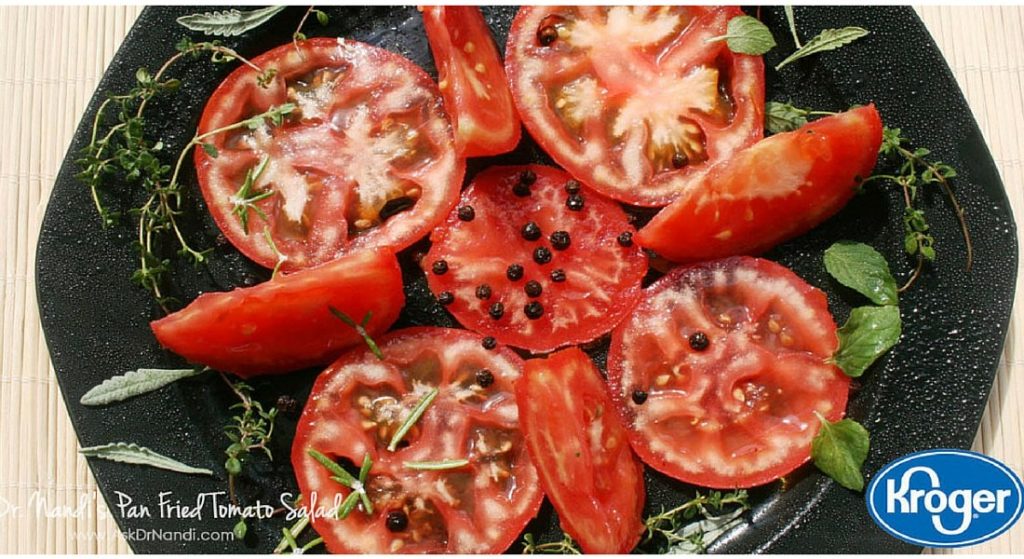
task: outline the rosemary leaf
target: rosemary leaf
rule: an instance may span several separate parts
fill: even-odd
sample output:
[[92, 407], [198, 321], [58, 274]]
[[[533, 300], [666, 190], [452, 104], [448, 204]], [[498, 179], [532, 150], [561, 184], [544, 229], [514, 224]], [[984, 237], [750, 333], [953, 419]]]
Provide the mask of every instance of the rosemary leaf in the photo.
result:
[[399, 443], [413, 426], [420, 418], [438, 394], [439, 390], [435, 387], [423, 396], [403, 423], [393, 436], [387, 449], [392, 452], [396, 450]]
[[465, 459], [446, 459], [437, 461], [421, 461], [417, 462], [409, 461], [404, 462], [404, 466], [409, 469], [418, 470], [434, 471], [456, 469], [462, 468], [469, 465], [469, 460]]

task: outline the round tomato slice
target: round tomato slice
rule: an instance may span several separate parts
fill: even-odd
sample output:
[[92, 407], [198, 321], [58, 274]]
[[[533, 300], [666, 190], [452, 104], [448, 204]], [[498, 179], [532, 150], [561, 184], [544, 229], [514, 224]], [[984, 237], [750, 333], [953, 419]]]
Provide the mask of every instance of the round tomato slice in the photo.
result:
[[639, 232], [638, 241], [667, 259], [679, 262], [690, 262], [741, 254], [757, 254], [808, 231], [838, 212], [853, 196], [860, 182], [872, 173], [882, 139], [882, 123], [874, 106], [870, 105], [815, 121], [795, 131], [774, 135], [737, 154], [714, 168], [700, 180], [697, 187], [689, 190], [662, 211]]
[[185, 308], [152, 323], [151, 327], [160, 344], [190, 361], [244, 377], [287, 372], [328, 363], [349, 347], [363, 343], [363, 337], [331, 313], [331, 307], [358, 322], [368, 319], [363, 325], [371, 335], [382, 333], [396, 320], [404, 304], [404, 294], [400, 267], [395, 257], [386, 249], [360, 251], [317, 267], [283, 275], [253, 287], [218, 293], [204, 293]]
[[579, 183], [559, 169], [538, 165], [507, 167], [491, 167], [477, 175], [444, 225], [431, 234], [433, 246], [422, 262], [430, 287], [441, 303], [466, 327], [513, 346], [543, 353], [565, 345], [590, 341], [609, 331], [630, 311], [640, 295], [642, 279], [647, 269], [646, 256], [632, 240], [633, 230], [620, 206], [581, 187]]
[[438, 71], [439, 85], [445, 105], [456, 129], [456, 142], [460, 152], [466, 157], [501, 154], [513, 150], [521, 138], [521, 123], [514, 107], [499, 53], [479, 8], [474, 6], [429, 6], [422, 9], [425, 30]]
[[764, 98], [764, 71], [762, 57], [733, 54], [723, 41], [707, 41], [725, 34], [728, 20], [743, 13], [736, 7], [710, 8], [691, 6], [661, 7], [574, 7], [546, 6], [522, 8], [512, 23], [506, 53], [506, 66], [515, 103], [529, 132], [553, 159], [585, 184], [616, 200], [643, 206], [664, 206], [686, 190], [711, 166], [763, 137]]
[[568, 348], [546, 358], [527, 361], [523, 377], [515, 386], [522, 426], [528, 448], [539, 472], [542, 487], [558, 513], [562, 528], [588, 553], [626, 554], [635, 547], [644, 528], [642, 513], [645, 495], [642, 465], [630, 448], [628, 437], [599, 372], [586, 354], [576, 348]]
[[[513, 385], [520, 376], [523, 363], [514, 352], [505, 348], [484, 349], [479, 337], [461, 329], [417, 328], [396, 331], [378, 341], [383, 361], [366, 349], [347, 353], [318, 377], [298, 425], [292, 451], [292, 462], [305, 503], [320, 503], [309, 508], [314, 527], [332, 553], [500, 553], [510, 546], [538, 511], [544, 496], [521, 434]], [[361, 505], [344, 519], [336, 518], [335, 510], [351, 490], [331, 479], [332, 474], [309, 454], [312, 449], [357, 471], [367, 455], [372, 463], [363, 485], [372, 506], [372, 513]], [[420, 403], [436, 388], [437, 394], [394, 451], [388, 450], [392, 439]], [[424, 469], [426, 464], [461, 459], [469, 464], [445, 469]]]
[[244, 127], [205, 138], [212, 147], [197, 149], [195, 157], [202, 193], [218, 226], [237, 249], [261, 265], [273, 267], [280, 261], [286, 271], [320, 264], [357, 249], [382, 246], [397, 251], [419, 240], [449, 212], [461, 185], [465, 165], [456, 154], [452, 132], [436, 87], [428, 75], [406, 58], [377, 47], [342, 39], [319, 38], [283, 45], [252, 59], [253, 64], [275, 76], [264, 88], [260, 84], [260, 73], [245, 64], [229, 75], [209, 99], [198, 128], [201, 135], [255, 116], [273, 107], [291, 103], [295, 108], [277, 125], [268, 119], [254, 128]]
[[807, 284], [785, 267], [763, 259], [737, 257], [676, 269], [650, 286], [633, 314], [614, 331], [608, 364], [608, 375], [615, 401], [631, 435], [632, 446], [647, 464], [680, 480], [706, 487], [735, 488], [758, 486], [783, 476], [809, 459], [811, 441], [821, 425], [814, 412], [834, 421], [844, 416], [850, 379], [828, 361], [838, 347], [836, 329], [824, 293]]

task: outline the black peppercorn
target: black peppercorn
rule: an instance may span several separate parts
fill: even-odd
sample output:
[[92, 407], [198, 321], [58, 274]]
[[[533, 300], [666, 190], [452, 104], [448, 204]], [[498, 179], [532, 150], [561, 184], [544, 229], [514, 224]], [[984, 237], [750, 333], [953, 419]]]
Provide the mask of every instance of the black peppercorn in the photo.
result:
[[633, 236], [631, 232], [627, 231], [619, 234], [617, 238], [618, 245], [625, 247], [631, 247], [633, 243]]
[[438, 295], [437, 299], [440, 304], [444, 306], [447, 306], [453, 303], [455, 299], [452, 293], [448, 291], [443, 291]]
[[482, 338], [482, 346], [484, 349], [491, 350], [495, 349], [497, 345], [496, 339], [494, 337], [489, 336]]
[[482, 284], [476, 288], [475, 294], [477, 298], [482, 300], [486, 300], [490, 298], [492, 294], [492, 290], [490, 286], [486, 284]]
[[387, 513], [386, 520], [386, 524], [389, 531], [394, 532], [400, 532], [405, 530], [408, 526], [408, 516], [401, 510], [392, 510]]
[[647, 401], [648, 395], [644, 390], [637, 389], [632, 392], [632, 401], [637, 405], [641, 405]]
[[581, 185], [578, 181], [574, 179], [569, 179], [565, 184], [564, 188], [568, 194], [575, 194], [579, 193], [581, 189]]
[[552, 281], [558, 283], [566, 281], [566, 275], [563, 269], [556, 269], [551, 272], [550, 277]]
[[442, 275], [448, 272], [449, 268], [448, 263], [444, 260], [436, 260], [432, 265], [432, 270], [434, 274], [438, 275]]
[[676, 152], [672, 157], [671, 163], [674, 168], [679, 169], [685, 166], [688, 162], [688, 158], [684, 153], [680, 152]]
[[689, 336], [688, 342], [691, 348], [696, 351], [703, 351], [708, 348], [710, 342], [705, 333], [698, 331]]
[[536, 241], [541, 237], [542, 233], [540, 228], [537, 223], [531, 221], [524, 225], [521, 230], [521, 234], [524, 239], [528, 241]]
[[537, 35], [538, 42], [543, 46], [549, 46], [554, 43], [558, 36], [558, 33], [555, 27], [551, 25], [545, 25], [538, 30]]
[[506, 274], [507, 278], [512, 281], [516, 281], [522, 278], [524, 273], [524, 269], [521, 265], [517, 264], [512, 264], [507, 267]]
[[467, 222], [472, 221], [475, 217], [475, 209], [471, 206], [462, 206], [458, 208], [457, 214], [460, 220]]
[[556, 231], [550, 235], [549, 239], [552, 245], [555, 250], [565, 250], [570, 246], [571, 240], [569, 233], [561, 230], [560, 231]]
[[530, 280], [525, 284], [524, 289], [525, 293], [530, 297], [533, 298], [540, 296], [543, 290], [541, 284], [534, 280]]
[[493, 374], [490, 370], [486, 369], [482, 369], [477, 371], [475, 375], [476, 383], [482, 388], [486, 388], [493, 384], [495, 380]]
[[536, 301], [532, 301], [525, 305], [524, 310], [525, 315], [530, 319], [533, 320], [539, 319], [543, 314], [544, 310], [542, 304]]
[[281, 412], [285, 414], [291, 414], [297, 411], [299, 407], [297, 400], [289, 395], [280, 395], [277, 400], [275, 406]]
[[533, 254], [533, 258], [536, 263], [541, 264], [545, 264], [550, 262], [552, 258], [552, 254], [550, 250], [545, 247], [539, 247], [534, 250]]
[[572, 194], [567, 198], [566, 205], [570, 211], [581, 211], [584, 207], [584, 200], [582, 196], [578, 194]]
[[519, 179], [520, 183], [530, 186], [536, 182], [537, 177], [534, 171], [528, 169], [521, 172]]
[[504, 313], [504, 305], [500, 302], [496, 302], [491, 305], [488, 312], [491, 317], [496, 320], [501, 319]]

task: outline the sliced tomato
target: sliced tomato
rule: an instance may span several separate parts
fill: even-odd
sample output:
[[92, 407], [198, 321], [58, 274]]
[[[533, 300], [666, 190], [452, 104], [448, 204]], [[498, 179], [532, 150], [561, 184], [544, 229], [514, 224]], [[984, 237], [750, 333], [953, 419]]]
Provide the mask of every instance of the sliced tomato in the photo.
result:
[[875, 165], [882, 136], [882, 123], [874, 106], [870, 105], [815, 121], [796, 131], [774, 135], [735, 155], [710, 171], [691, 189], [657, 215], [639, 234], [638, 241], [667, 259], [679, 262], [690, 262], [741, 254], [758, 254], [810, 230], [836, 213], [852, 198], [860, 182], [870, 175]]
[[330, 312], [330, 306], [358, 322], [369, 316], [365, 328], [372, 336], [384, 332], [397, 318], [404, 304], [404, 296], [401, 271], [396, 258], [386, 249], [359, 251], [321, 266], [284, 275], [253, 287], [236, 289], [228, 292], [204, 293], [185, 308], [150, 324], [161, 345], [190, 361], [244, 377], [287, 372], [328, 363], [351, 346], [364, 343], [362, 336]]
[[757, 486], [782, 477], [809, 459], [811, 442], [820, 424], [815, 412], [833, 421], [843, 417], [850, 381], [836, 366], [828, 362], [839, 344], [824, 293], [809, 285], [785, 267], [763, 259], [735, 257], [676, 269], [649, 287], [635, 312], [614, 331], [608, 362], [608, 375], [614, 399], [630, 433], [632, 446], [647, 464], [675, 478], [704, 487], [733, 488]]
[[464, 326], [513, 346], [538, 352], [549, 351], [565, 345], [590, 341], [607, 332], [627, 314], [639, 297], [642, 278], [646, 272], [646, 256], [632, 240], [633, 230], [620, 206], [581, 187], [579, 183], [559, 169], [538, 165], [507, 167], [491, 167], [477, 175], [444, 225], [432, 233], [433, 246], [422, 262], [432, 292]]
[[456, 142], [460, 152], [467, 157], [501, 154], [513, 150], [521, 138], [521, 123], [515, 110], [499, 52], [479, 8], [474, 6], [429, 6], [422, 9], [425, 30], [438, 71], [439, 87], [456, 132]]
[[588, 356], [576, 347], [557, 352], [547, 358], [527, 361], [524, 375], [516, 385], [516, 393], [523, 430], [530, 453], [538, 469], [542, 487], [554, 506], [564, 531], [577, 541], [585, 553], [626, 554], [635, 547], [644, 528], [642, 513], [645, 495], [642, 465], [630, 448], [628, 437], [609, 395], [607, 386]]
[[[464, 330], [434, 328], [398, 330], [378, 341], [384, 360], [363, 348], [343, 356], [318, 377], [300, 420], [293, 445], [292, 461], [301, 491], [313, 515], [313, 525], [332, 553], [500, 553], [510, 546], [537, 511], [543, 499], [536, 472], [521, 435], [514, 386], [524, 366], [516, 354], [505, 348], [484, 349], [479, 337]], [[335, 509], [351, 490], [332, 480], [331, 473], [309, 455], [311, 448], [342, 464], [354, 464], [357, 470], [367, 455], [373, 462], [364, 486], [372, 505], [372, 513], [361, 506], [344, 519], [336, 519]], [[394, 452], [387, 449], [393, 437], [421, 400], [434, 389], [439, 392]], [[443, 470], [414, 470], [410, 463], [434, 462], [465, 458], [469, 465]]]
[[[444, 112], [437, 87], [425, 72], [404, 57], [370, 45], [342, 39], [318, 38], [280, 46], [251, 60], [260, 70], [277, 72], [266, 88], [258, 84], [259, 72], [244, 64], [227, 77], [208, 100], [198, 129], [202, 135], [288, 103], [296, 105], [279, 126], [267, 121], [253, 129], [246, 127], [207, 137], [212, 149], [197, 149], [195, 159], [203, 195], [217, 225], [237, 249], [261, 265], [273, 267], [283, 258], [283, 269], [292, 270], [316, 265], [361, 248], [386, 247], [396, 251], [411, 245], [442, 220], [456, 200], [465, 166], [456, 153], [452, 129]], [[242, 189], [250, 172], [256, 178], [248, 189]]]
[[664, 206], [693, 185], [709, 167], [763, 137], [764, 97], [764, 69], [761, 57], [733, 54], [723, 41], [707, 41], [725, 34], [728, 20], [743, 13], [736, 7], [710, 8], [694, 6], [657, 7], [643, 6], [587, 7], [542, 6], [521, 8], [512, 24], [506, 49], [506, 66], [515, 103], [529, 132], [553, 159], [585, 184], [616, 200], [643, 206]]

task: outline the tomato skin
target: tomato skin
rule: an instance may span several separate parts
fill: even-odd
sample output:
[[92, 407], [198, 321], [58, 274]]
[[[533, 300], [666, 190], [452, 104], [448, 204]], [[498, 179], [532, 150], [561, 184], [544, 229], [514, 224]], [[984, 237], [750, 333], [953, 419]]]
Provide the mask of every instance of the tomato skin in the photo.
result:
[[479, 8], [475, 6], [427, 6], [422, 9], [425, 30], [437, 68], [441, 93], [455, 129], [457, 149], [465, 158], [501, 154], [513, 150], [521, 138], [521, 122], [513, 104], [499, 52]]
[[[588, 553], [607, 554], [629, 553], [636, 545], [644, 528], [642, 516], [645, 495], [643, 466], [630, 447], [627, 433], [616, 414], [607, 387], [587, 355], [577, 348], [569, 348], [550, 355], [545, 359], [527, 360], [524, 376], [516, 383], [517, 402], [527, 445], [539, 472], [541, 484], [558, 513], [562, 528]], [[599, 433], [598, 441], [589, 440], [593, 433]]]
[[[723, 41], [707, 41], [727, 33], [728, 20], [744, 14], [738, 7], [677, 6], [690, 21], [669, 40], [654, 40], [654, 45], [633, 46], [635, 36], [611, 39], [598, 46], [583, 74], [593, 74], [603, 88], [597, 104], [576, 131], [567, 128], [554, 92], [580, 65], [573, 61], [578, 49], [574, 45], [568, 54], [554, 56], [538, 43], [538, 28], [550, 20], [599, 20], [592, 9], [557, 6], [527, 6], [520, 9], [512, 23], [506, 48], [506, 68], [516, 105], [526, 129], [548, 155], [580, 181], [604, 195], [634, 206], [663, 207], [692, 187], [716, 163], [763, 138], [765, 85], [763, 57], [732, 53]], [[643, 148], [634, 150], [636, 163], [629, 165], [629, 137], [608, 135], [617, 116], [616, 106], [638, 96], [641, 114], [644, 106], [671, 106], [676, 93], [658, 94], [685, 80], [693, 68], [710, 68], [728, 80], [712, 90], [728, 92], [730, 110], [686, 107], [669, 115], [655, 113], [646, 118], [648, 128], [679, 118], [700, 129], [699, 133], [685, 135], [655, 146], [651, 137]], [[691, 159], [681, 168], [666, 164], [672, 153], [659, 153], [660, 162], [653, 161], [651, 151], [666, 151], [670, 145], [681, 145], [689, 141], [702, 144], [703, 156]], [[540, 84], [530, 69], [535, 62], [543, 69], [539, 79], [551, 81]], [[652, 85], [654, 80], [667, 78], [669, 82]]]
[[371, 336], [384, 332], [397, 318], [405, 301], [401, 273], [396, 257], [385, 249], [357, 252], [320, 266], [284, 275], [255, 286], [226, 292], [204, 293], [183, 309], [151, 323], [151, 327], [161, 345], [188, 360], [247, 378], [259, 375], [284, 373], [330, 362], [347, 348], [364, 343], [363, 338], [329, 311], [329, 306], [342, 311], [358, 322], [369, 312], [373, 315], [365, 328]]
[[[527, 523], [537, 514], [543, 500], [535, 468], [521, 438], [514, 388], [524, 363], [514, 351], [502, 346], [489, 350], [482, 348], [479, 337], [465, 330], [429, 327], [395, 330], [376, 339], [385, 359], [380, 360], [365, 348], [356, 348], [341, 356], [318, 377], [298, 423], [290, 457], [302, 495], [313, 496], [327, 512], [348, 490], [330, 479], [330, 473], [308, 455], [313, 448], [339, 462], [346, 458], [358, 466], [368, 453], [372, 461], [366, 488], [375, 508], [372, 516], [359, 509], [341, 521], [326, 513], [312, 518], [313, 526], [331, 553], [430, 553], [499, 553], [511, 546]], [[394, 429], [380, 436], [376, 417], [358, 404], [364, 394], [373, 393], [373, 410], [386, 394], [398, 395], [405, 410], [410, 410], [427, 390], [425, 386], [438, 387], [439, 393], [404, 439], [408, 443], [391, 452], [386, 447]], [[408, 528], [394, 532], [387, 527], [386, 515], [390, 510], [404, 509], [421, 498], [435, 509], [434, 518], [443, 518], [443, 534], [429, 533], [418, 541], [411, 536], [417, 522], [410, 512]], [[513, 435], [512, 449], [483, 457], [484, 446], [473, 435], [487, 428], [500, 428]], [[467, 458], [472, 464], [465, 469], [449, 471], [414, 471], [405, 466], [406, 461], [438, 460], [444, 458]], [[483, 391], [484, 400], [459, 397], [468, 384], [464, 377], [485, 365], [493, 380]], [[498, 484], [485, 483], [490, 465], [507, 465], [510, 476]], [[435, 490], [441, 480], [457, 486], [443, 492]], [[447, 476], [470, 473], [470, 484]], [[458, 503], [442, 503], [445, 496], [454, 496]], [[505, 517], [498, 519], [490, 517], [495, 509]], [[395, 548], [397, 538], [404, 542]]]
[[741, 254], [758, 254], [810, 230], [837, 213], [855, 194], [858, 181], [868, 177], [874, 168], [882, 138], [882, 124], [875, 106], [868, 105], [810, 123], [798, 130], [769, 137], [714, 167], [702, 181], [661, 212], [639, 232], [638, 242], [668, 259], [679, 262], [691, 262]]
[[[630, 435], [632, 447], [646, 464], [683, 482], [719, 489], [747, 488], [762, 485], [784, 476], [810, 459], [810, 443], [819, 423], [814, 410], [833, 422], [844, 417], [851, 379], [828, 361], [838, 347], [835, 324], [829, 312], [826, 295], [779, 264], [759, 258], [733, 257], [677, 268], [648, 287], [634, 314], [613, 331], [608, 360], [608, 380], [616, 406]], [[705, 333], [708, 341], [704, 349], [693, 348], [690, 336], [697, 331]], [[632, 397], [634, 390], [644, 390], [644, 400], [639, 405]]]
[[[209, 133], [289, 102], [295, 106], [280, 125], [216, 134], [203, 139], [218, 152], [215, 158], [204, 149], [194, 149], [194, 160], [203, 197], [219, 229], [241, 253], [264, 267], [275, 268], [282, 254], [281, 270], [290, 271], [311, 267], [361, 249], [383, 247], [397, 252], [415, 243], [446, 216], [457, 198], [466, 164], [456, 153], [454, 135], [435, 82], [420, 67], [397, 53], [356, 41], [324, 37], [281, 45], [251, 59], [256, 66], [277, 72], [265, 88], [258, 85], [258, 72], [244, 64], [226, 77], [207, 101], [197, 131]], [[248, 210], [248, 232], [242, 224], [234, 201], [248, 171], [257, 169], [265, 157], [269, 162], [249, 194], [273, 192]], [[404, 197], [414, 201], [412, 206], [384, 219], [386, 204]], [[265, 240], [264, 231], [269, 231], [274, 245]]]

